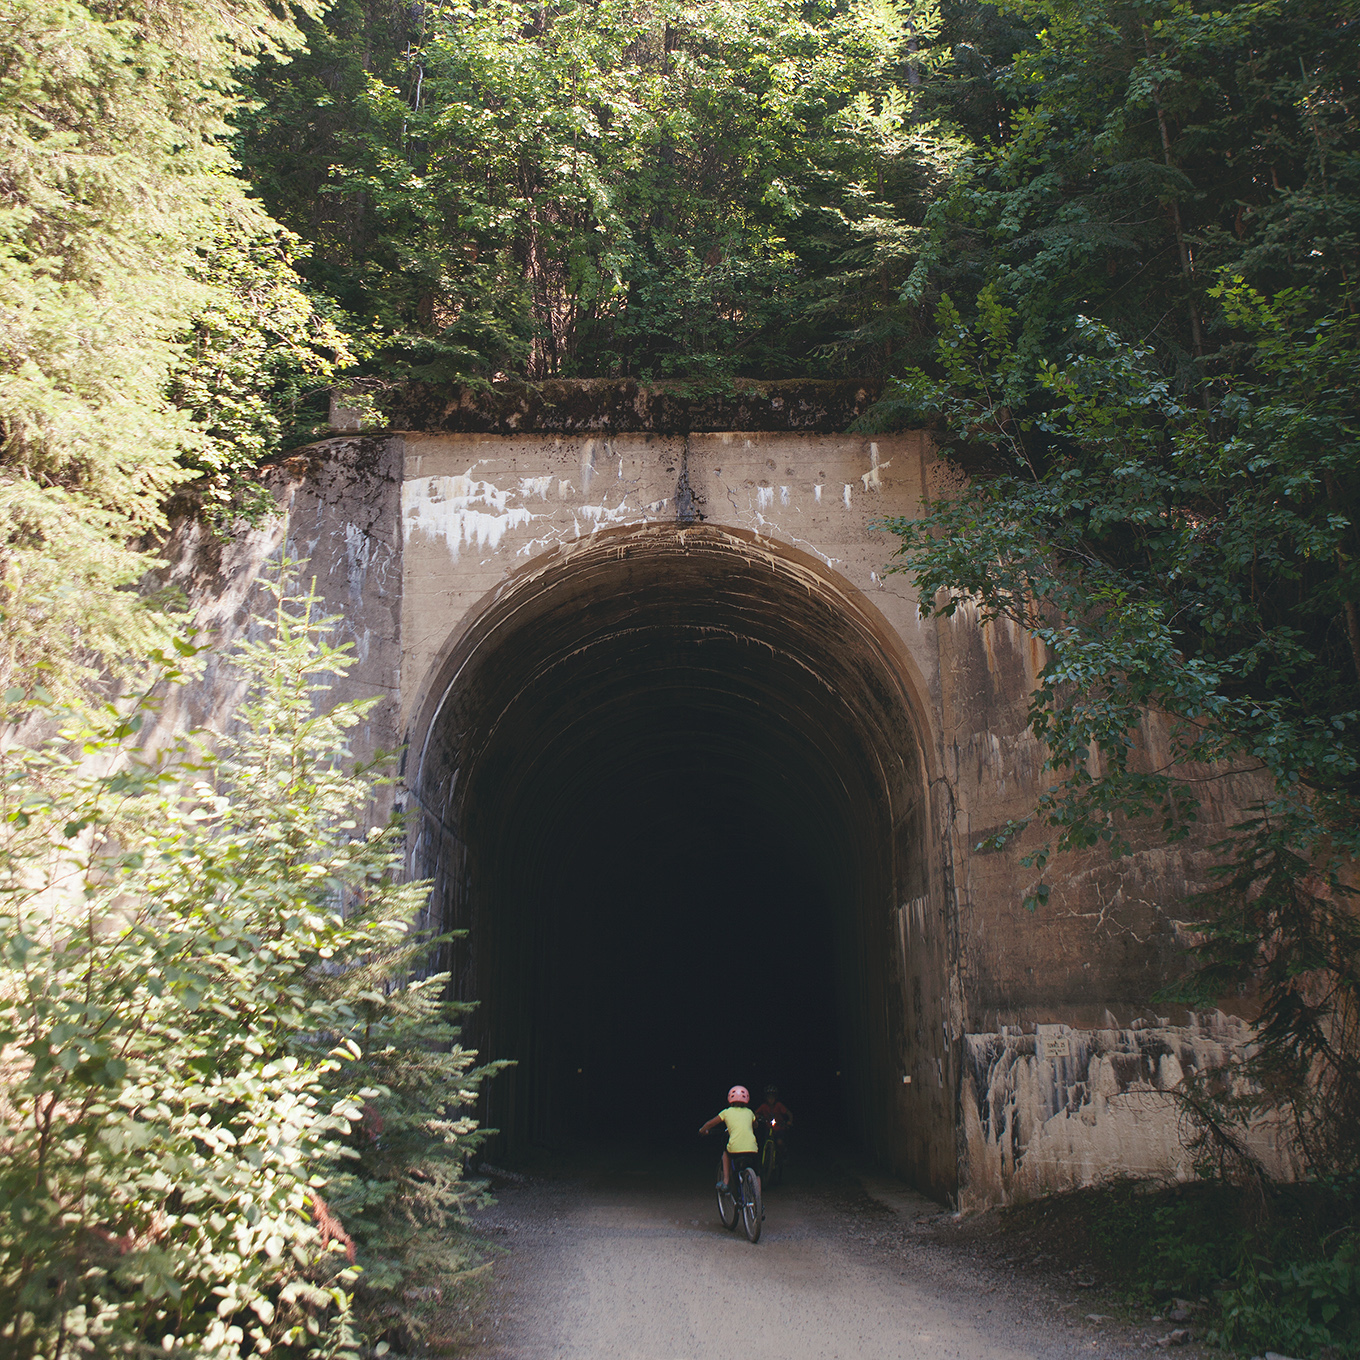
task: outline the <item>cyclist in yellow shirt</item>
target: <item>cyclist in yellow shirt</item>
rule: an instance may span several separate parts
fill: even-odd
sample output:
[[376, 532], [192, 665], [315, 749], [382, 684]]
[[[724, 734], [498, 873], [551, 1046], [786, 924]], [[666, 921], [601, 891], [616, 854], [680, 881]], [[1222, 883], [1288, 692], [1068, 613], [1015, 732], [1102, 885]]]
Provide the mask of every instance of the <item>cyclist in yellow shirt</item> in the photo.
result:
[[721, 1189], [731, 1184], [733, 1163], [740, 1169], [749, 1165], [756, 1170], [759, 1185], [758, 1151], [759, 1147], [755, 1132], [756, 1117], [750, 1106], [750, 1096], [747, 1087], [735, 1084], [728, 1092], [728, 1107], [700, 1127], [699, 1134], [706, 1135], [721, 1123], [726, 1126], [728, 1138], [722, 1161], [723, 1180], [718, 1182], [716, 1188]]

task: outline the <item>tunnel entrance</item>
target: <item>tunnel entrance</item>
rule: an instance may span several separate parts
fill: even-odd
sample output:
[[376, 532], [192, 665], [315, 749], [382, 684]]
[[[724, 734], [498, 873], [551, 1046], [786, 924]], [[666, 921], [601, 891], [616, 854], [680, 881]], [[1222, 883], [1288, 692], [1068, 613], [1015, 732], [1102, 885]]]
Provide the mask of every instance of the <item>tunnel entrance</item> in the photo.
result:
[[[414, 802], [413, 871], [434, 879], [433, 924], [470, 932], [451, 952], [456, 991], [480, 1002], [473, 1035], [485, 1056], [518, 1060], [491, 1088], [488, 1117], [513, 1149], [595, 1135], [621, 1106], [685, 1133], [714, 1112], [729, 1083], [778, 1084], [799, 1116], [938, 1193], [953, 1187], [953, 1116], [945, 1096], [942, 956], [915, 957], [903, 917], [938, 902], [941, 850], [933, 831], [917, 703], [899, 639], [855, 590], [812, 558], [732, 530], [651, 526], [599, 534], [529, 565], [496, 591], [445, 649], [412, 730], [405, 781]], [[935, 1101], [922, 1100], [921, 1071], [941, 1088]]]

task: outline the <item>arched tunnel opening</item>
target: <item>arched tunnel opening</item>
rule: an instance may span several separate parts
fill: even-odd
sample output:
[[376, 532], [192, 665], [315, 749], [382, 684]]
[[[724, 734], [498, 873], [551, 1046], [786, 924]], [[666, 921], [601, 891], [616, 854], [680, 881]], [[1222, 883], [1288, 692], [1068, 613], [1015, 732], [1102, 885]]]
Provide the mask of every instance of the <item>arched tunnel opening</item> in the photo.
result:
[[527, 566], [496, 591], [444, 651], [412, 730], [406, 781], [416, 809], [412, 870], [434, 880], [433, 925], [468, 932], [450, 951], [455, 993], [478, 1000], [471, 1036], [486, 1058], [514, 1058], [516, 1066], [490, 1084], [486, 1117], [500, 1131], [501, 1153], [601, 1136], [608, 1126], [643, 1120], [654, 1137], [683, 1136], [718, 1109], [729, 1084], [778, 1084], [807, 1134], [851, 1145], [931, 1189], [947, 1189], [953, 1130], [941, 1099], [927, 1116], [909, 1081], [940, 1049], [933, 999], [945, 990], [936, 961], [911, 958], [902, 904], [932, 899], [935, 858], [920, 730], [899, 641], [850, 586], [812, 558], [730, 530], [654, 526], [598, 535]]

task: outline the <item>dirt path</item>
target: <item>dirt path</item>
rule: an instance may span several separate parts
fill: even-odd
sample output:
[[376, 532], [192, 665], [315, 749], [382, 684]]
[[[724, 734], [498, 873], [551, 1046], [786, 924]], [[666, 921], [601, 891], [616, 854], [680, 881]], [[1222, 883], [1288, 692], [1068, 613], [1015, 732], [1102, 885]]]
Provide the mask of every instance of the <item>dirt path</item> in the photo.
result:
[[768, 1197], [764, 1235], [755, 1246], [719, 1225], [703, 1158], [629, 1156], [622, 1176], [604, 1156], [498, 1188], [498, 1204], [482, 1216], [481, 1228], [505, 1252], [473, 1346], [461, 1354], [481, 1360], [853, 1360], [1018, 1360], [1023, 1357], [1117, 1357], [1136, 1351], [1140, 1337], [1111, 1320], [1088, 1322], [1094, 1299], [1071, 1288], [1015, 1278], [1001, 1264], [945, 1242], [950, 1220], [933, 1204], [892, 1183], [855, 1178], [843, 1169], [805, 1167]]

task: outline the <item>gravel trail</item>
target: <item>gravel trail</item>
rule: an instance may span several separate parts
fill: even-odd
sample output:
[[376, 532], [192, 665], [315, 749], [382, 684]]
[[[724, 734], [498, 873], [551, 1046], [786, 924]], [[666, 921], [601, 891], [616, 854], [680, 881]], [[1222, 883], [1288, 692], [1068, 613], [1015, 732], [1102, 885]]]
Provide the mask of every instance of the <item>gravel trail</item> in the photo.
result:
[[629, 1153], [613, 1157], [601, 1154], [519, 1182], [497, 1185], [498, 1204], [480, 1216], [480, 1229], [504, 1252], [472, 1346], [460, 1353], [476, 1360], [943, 1360], [1019, 1360], [1032, 1357], [1118, 1357], [1138, 1348], [1138, 1338], [1112, 1319], [1085, 1320], [1094, 1299], [1073, 1289], [1017, 1278], [996, 1261], [947, 1243], [951, 1218], [900, 1184], [856, 1177], [837, 1166], [798, 1166], [790, 1181], [767, 1196], [765, 1229], [757, 1245], [720, 1226], [707, 1158]]

